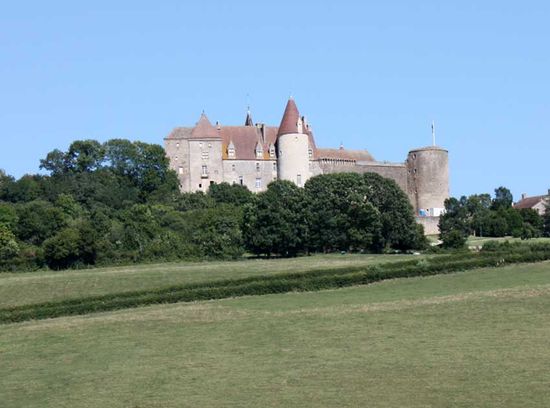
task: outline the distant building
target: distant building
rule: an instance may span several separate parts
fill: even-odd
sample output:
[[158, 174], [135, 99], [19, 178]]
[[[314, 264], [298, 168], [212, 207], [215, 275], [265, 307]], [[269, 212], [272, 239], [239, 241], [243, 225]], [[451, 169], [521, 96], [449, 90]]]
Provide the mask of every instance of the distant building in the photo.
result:
[[366, 150], [352, 150], [341, 148], [320, 148], [316, 146], [312, 128], [305, 116], [301, 116], [294, 100], [289, 98], [279, 127], [254, 122], [249, 111], [242, 126], [223, 126], [218, 123], [213, 126], [204, 113], [194, 127], [176, 127], [165, 139], [165, 148], [171, 167], [178, 175], [181, 190], [185, 192], [205, 191], [214, 183], [228, 182], [244, 185], [254, 192], [264, 191], [270, 182], [277, 179], [289, 180], [302, 187], [310, 177], [321, 174], [348, 172], [364, 173], [373, 172], [394, 180], [408, 196], [420, 221], [425, 225], [427, 233], [437, 233], [437, 219], [444, 210], [444, 202], [449, 196], [448, 151], [435, 145], [411, 150], [404, 163], [392, 163], [377, 160]]
[[550, 188], [547, 195], [543, 195], [528, 197], [526, 194], [522, 194], [521, 200], [514, 204], [514, 208], [519, 209], [533, 209], [537, 211], [541, 215], [545, 214], [547, 204], [550, 204]]

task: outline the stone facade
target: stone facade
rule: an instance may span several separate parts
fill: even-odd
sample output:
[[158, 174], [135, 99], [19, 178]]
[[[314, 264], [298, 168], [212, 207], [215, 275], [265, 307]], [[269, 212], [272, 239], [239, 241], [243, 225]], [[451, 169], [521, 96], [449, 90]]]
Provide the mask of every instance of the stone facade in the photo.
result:
[[329, 149], [317, 148], [311, 127], [305, 117], [300, 115], [293, 98], [288, 101], [279, 127], [253, 123], [249, 112], [243, 126], [223, 126], [217, 123], [213, 126], [203, 112], [195, 127], [180, 127], [173, 130], [165, 139], [165, 148], [171, 167], [177, 172], [182, 192], [206, 191], [211, 184], [223, 182], [242, 184], [254, 192], [264, 191], [270, 182], [279, 178], [289, 180], [301, 186], [311, 177], [320, 174], [347, 172], [365, 173], [373, 172], [394, 180], [408, 196], [419, 220], [426, 218], [424, 223], [432, 230], [444, 208], [444, 201], [449, 195], [448, 151], [442, 148], [433, 146], [411, 150], [403, 163], [392, 163], [375, 160], [367, 150]]

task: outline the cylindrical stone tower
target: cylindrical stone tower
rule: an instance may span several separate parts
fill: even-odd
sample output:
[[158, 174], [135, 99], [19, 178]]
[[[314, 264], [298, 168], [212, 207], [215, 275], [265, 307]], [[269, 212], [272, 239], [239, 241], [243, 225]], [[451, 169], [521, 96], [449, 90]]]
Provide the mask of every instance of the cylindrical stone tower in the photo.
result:
[[449, 180], [448, 157], [448, 151], [438, 146], [431, 146], [427, 147], [411, 150], [408, 155], [407, 161], [409, 194], [414, 204], [417, 215], [424, 216], [440, 216], [444, 208], [444, 202], [449, 196]]
[[310, 178], [309, 157], [309, 137], [294, 101], [291, 97], [288, 102], [278, 131], [277, 143], [278, 179], [293, 181], [298, 187], [303, 187], [306, 181]]

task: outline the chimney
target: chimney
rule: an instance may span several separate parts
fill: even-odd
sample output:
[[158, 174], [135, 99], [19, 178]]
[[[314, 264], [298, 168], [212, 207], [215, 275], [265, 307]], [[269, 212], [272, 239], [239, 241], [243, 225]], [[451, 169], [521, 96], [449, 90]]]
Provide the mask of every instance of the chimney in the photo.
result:
[[523, 200], [527, 198], [527, 194], [526, 193], [522, 193], [521, 195], [521, 199]]

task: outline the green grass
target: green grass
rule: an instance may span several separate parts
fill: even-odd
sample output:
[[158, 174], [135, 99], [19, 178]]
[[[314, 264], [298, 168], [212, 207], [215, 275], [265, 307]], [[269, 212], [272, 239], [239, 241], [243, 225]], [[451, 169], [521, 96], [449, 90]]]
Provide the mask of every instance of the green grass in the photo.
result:
[[318, 292], [260, 296], [187, 304], [155, 306], [86, 316], [63, 318], [2, 326], [0, 330], [0, 399], [2, 407], [279, 407], [540, 407], [547, 406], [550, 354], [550, 262], [469, 271], [456, 274], [388, 281], [366, 286]]
[[502, 242], [506, 241], [513, 242], [520, 242], [524, 244], [528, 244], [544, 242], [550, 242], [550, 238], [535, 238], [527, 240], [522, 240], [519, 238], [509, 237], [511, 236], [505, 237], [478, 237], [470, 236], [466, 242], [467, 246], [482, 246], [486, 243], [492, 241]]
[[132, 266], [61, 271], [46, 271], [23, 273], [0, 273], [0, 308], [4, 307], [101, 295], [151, 289], [183, 284], [275, 274], [337, 267], [365, 265], [419, 258], [412, 255], [384, 255], [333, 254], [287, 259], [254, 259], [230, 262], [206, 262], [149, 264]]

